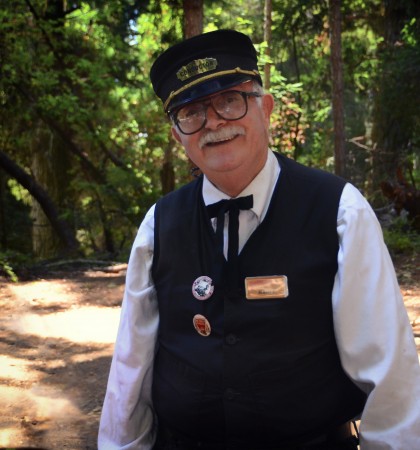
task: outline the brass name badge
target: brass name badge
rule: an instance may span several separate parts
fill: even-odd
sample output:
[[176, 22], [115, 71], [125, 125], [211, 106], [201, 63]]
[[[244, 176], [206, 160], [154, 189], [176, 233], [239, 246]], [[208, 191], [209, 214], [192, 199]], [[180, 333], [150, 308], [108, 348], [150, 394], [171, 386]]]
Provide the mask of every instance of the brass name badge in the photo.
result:
[[245, 278], [245, 282], [246, 298], [249, 300], [268, 299], [281, 298], [285, 298], [289, 296], [287, 277], [283, 275], [272, 275], [274, 276], [251, 277]]

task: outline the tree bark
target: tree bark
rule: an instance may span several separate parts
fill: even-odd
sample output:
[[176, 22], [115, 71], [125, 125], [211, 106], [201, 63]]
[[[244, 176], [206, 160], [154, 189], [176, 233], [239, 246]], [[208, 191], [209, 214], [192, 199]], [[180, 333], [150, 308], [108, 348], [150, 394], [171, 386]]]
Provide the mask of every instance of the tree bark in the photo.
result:
[[[201, 34], [203, 31], [203, 0], [183, 0], [183, 9], [184, 15], [183, 30], [184, 38], [189, 38]], [[172, 152], [165, 151], [164, 172], [161, 172], [167, 179], [161, 184], [166, 190], [172, 181], [170, 180], [175, 180], [172, 158]], [[188, 166], [192, 174], [194, 172], [195, 166], [189, 158], [188, 160]]]
[[[70, 181], [69, 172], [70, 165], [67, 152], [60, 145], [58, 138], [41, 124], [34, 128], [33, 138], [32, 163], [31, 169], [34, 177], [41, 186], [44, 186], [54, 204], [62, 206], [65, 204], [67, 189]], [[53, 257], [61, 253], [62, 243], [44, 212], [40, 204], [36, 201], [32, 201], [31, 210], [32, 224], [32, 237], [33, 251], [35, 256], [44, 259]]]
[[164, 152], [164, 162], [160, 174], [162, 190], [162, 194], [164, 195], [174, 190], [175, 184], [175, 177], [173, 163], [173, 146], [171, 142], [166, 144]]
[[8, 155], [1, 151], [0, 152], [0, 166], [12, 177], [16, 179], [18, 183], [22, 185], [37, 201], [54, 229], [63, 245], [65, 252], [72, 254], [78, 252], [79, 245], [71, 228], [66, 221], [61, 218], [57, 207], [43, 187], [37, 183], [38, 182], [12, 160]]
[[0, 249], [6, 249], [7, 245], [7, 229], [5, 225], [6, 224], [5, 209], [6, 184], [6, 179], [4, 171], [0, 169]]
[[[265, 0], [265, 8], [264, 12], [265, 16], [264, 25], [264, 40], [267, 44], [267, 49], [266, 47], [265, 53], [269, 59], [271, 55], [272, 29], [272, 0]], [[271, 86], [271, 82], [270, 73], [271, 63], [266, 62], [264, 68], [264, 89], [269, 90]]]
[[183, 0], [184, 21], [183, 28], [185, 38], [189, 38], [201, 34], [203, 30], [203, 0]]
[[331, 62], [332, 84], [332, 106], [334, 129], [334, 145], [335, 167], [335, 173], [344, 178], [346, 174], [345, 136], [344, 105], [344, 93], [343, 66], [341, 48], [341, 0], [330, 0], [329, 10], [330, 14], [331, 44]]

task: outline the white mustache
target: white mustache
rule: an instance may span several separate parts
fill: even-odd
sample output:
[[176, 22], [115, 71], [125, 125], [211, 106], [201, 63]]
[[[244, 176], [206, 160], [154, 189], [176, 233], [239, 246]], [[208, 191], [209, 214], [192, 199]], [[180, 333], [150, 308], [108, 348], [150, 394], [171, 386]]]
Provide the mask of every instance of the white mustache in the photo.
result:
[[232, 139], [239, 135], [245, 135], [245, 130], [242, 126], [233, 125], [227, 126], [215, 131], [209, 131], [199, 139], [199, 147], [202, 149], [206, 145], [210, 143], [215, 143]]

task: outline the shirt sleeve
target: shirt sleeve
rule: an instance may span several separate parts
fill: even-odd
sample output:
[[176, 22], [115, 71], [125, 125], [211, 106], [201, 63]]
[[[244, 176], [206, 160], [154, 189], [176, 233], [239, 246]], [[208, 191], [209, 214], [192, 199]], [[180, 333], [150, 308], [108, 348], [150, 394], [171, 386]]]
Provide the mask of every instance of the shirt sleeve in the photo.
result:
[[150, 450], [153, 446], [155, 438], [154, 423], [151, 394], [153, 363], [159, 319], [156, 294], [151, 278], [151, 269], [153, 257], [154, 227], [154, 207], [151, 207], [140, 227], [132, 248], [127, 271], [125, 291], [122, 305], [120, 321], [100, 423], [98, 439], [98, 450]]
[[368, 394], [367, 402], [361, 417], [360, 428], [360, 438], [361, 450], [403, 450], [420, 448], [420, 367], [412, 330], [402, 298], [391, 259], [383, 239], [381, 227], [373, 211], [365, 199], [354, 186], [347, 184], [344, 189], [340, 203], [337, 227], [339, 239], [338, 269], [333, 290], [333, 309], [336, 338], [344, 370], [357, 386]]

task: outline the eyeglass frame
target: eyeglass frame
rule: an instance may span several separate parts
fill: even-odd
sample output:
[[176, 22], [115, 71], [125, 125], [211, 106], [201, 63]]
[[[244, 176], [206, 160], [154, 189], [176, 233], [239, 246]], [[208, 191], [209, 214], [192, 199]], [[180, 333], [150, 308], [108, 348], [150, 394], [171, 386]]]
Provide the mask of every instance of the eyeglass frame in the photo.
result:
[[[241, 91], [232, 89], [234, 90], [228, 90], [223, 92], [219, 92], [206, 98], [206, 100], [198, 100], [193, 102], [189, 102], [188, 104], [201, 103], [205, 106], [208, 105], [204, 110], [204, 119], [202, 125], [196, 130], [192, 132], [184, 132], [181, 128], [177, 119], [177, 114], [183, 107], [188, 105], [183, 105], [174, 111], [169, 113], [169, 117], [170, 117], [174, 124], [179, 130], [182, 134], [187, 135], [191, 135], [196, 133], [202, 130], [205, 126], [207, 122], [207, 112], [209, 107], [212, 107], [213, 111], [222, 119], [228, 121], [234, 121], [239, 120], [246, 116], [248, 112], [248, 98], [252, 97], [256, 98], [264, 96], [261, 93], [253, 91]], [[245, 103], [245, 112], [240, 116], [234, 119], [226, 118], [216, 111], [215, 107], [213, 106], [212, 99], [222, 94], [227, 94], [231, 92], [235, 92], [241, 95]]]

